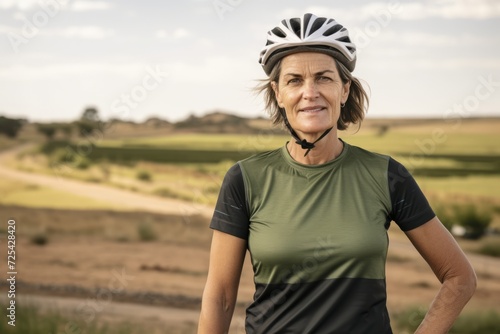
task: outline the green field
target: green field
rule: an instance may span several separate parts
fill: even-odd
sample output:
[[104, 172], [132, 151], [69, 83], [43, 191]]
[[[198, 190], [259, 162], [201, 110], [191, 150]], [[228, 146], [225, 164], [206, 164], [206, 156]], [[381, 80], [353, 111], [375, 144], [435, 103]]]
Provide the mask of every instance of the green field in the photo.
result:
[[126, 207], [94, 200], [84, 196], [80, 196], [65, 192], [27, 183], [11, 180], [3, 180], [0, 184], [0, 204], [7, 205], [15, 205], [31, 207], [49, 207], [57, 209], [106, 209], [125, 210]]
[[103, 147], [110, 147], [121, 148], [132, 147], [173, 149], [182, 150], [195, 150], [222, 151], [226, 150], [233, 151], [239, 151], [237, 150], [247, 151], [264, 150], [273, 147], [277, 147], [287, 140], [288, 136], [262, 133], [254, 135], [224, 134], [184, 134], [172, 135], [161, 137], [132, 138], [117, 140], [104, 140], [99, 142], [98, 146]]
[[[17, 168], [50, 174], [57, 170], [59, 165], [63, 165], [63, 176], [82, 180], [102, 183], [136, 191], [211, 205], [215, 203], [220, 185], [225, 172], [232, 164], [253, 154], [281, 147], [291, 138], [287, 135], [280, 135], [265, 131], [255, 134], [173, 134], [157, 137], [129, 137], [122, 139], [107, 139], [106, 135], [93, 143], [81, 138], [71, 142], [55, 141], [45, 143], [40, 150], [49, 162], [50, 167], [44, 163], [21, 160], [17, 162]], [[344, 141], [371, 151], [390, 155], [405, 165], [415, 177], [432, 202], [455, 203], [471, 202], [489, 205], [496, 212], [500, 212], [500, 134], [500, 119], [473, 120], [463, 120], [459, 127], [441, 121], [411, 122], [407, 121], [403, 123], [387, 120], [388, 130], [381, 133], [379, 125], [364, 125], [359, 131], [350, 130], [338, 134]], [[500, 216], [495, 214], [495, 225], [500, 226]]]

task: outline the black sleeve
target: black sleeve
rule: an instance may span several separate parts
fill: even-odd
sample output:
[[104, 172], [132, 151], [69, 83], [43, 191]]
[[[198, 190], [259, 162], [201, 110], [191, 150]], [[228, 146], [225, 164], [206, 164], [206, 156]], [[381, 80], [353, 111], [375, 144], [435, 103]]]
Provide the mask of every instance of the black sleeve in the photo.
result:
[[249, 229], [248, 231], [249, 221], [249, 216], [247, 210], [244, 183], [242, 173], [239, 164], [235, 164], [229, 169], [224, 178], [219, 194], [212, 219], [210, 224], [210, 228], [224, 232], [245, 240], [248, 239]]
[[392, 209], [390, 213], [390, 218], [404, 231], [408, 231], [424, 224], [436, 216], [435, 215], [428, 202], [418, 185], [412, 176], [403, 165], [391, 158], [389, 162], [388, 171], [388, 178], [390, 194], [392, 205]]

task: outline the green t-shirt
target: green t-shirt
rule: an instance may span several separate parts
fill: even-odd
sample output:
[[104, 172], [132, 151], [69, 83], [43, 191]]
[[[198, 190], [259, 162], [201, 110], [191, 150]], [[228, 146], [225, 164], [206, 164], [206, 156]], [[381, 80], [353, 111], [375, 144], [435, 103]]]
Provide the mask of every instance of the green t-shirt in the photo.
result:
[[228, 171], [224, 180], [211, 224], [212, 228], [247, 240], [253, 266], [256, 291], [253, 303], [247, 308], [246, 333], [392, 333], [386, 306], [385, 265], [388, 243], [387, 230], [392, 219], [405, 231], [421, 225], [433, 218], [434, 214], [414, 180], [403, 166], [387, 156], [372, 153], [344, 142], [344, 149], [336, 159], [321, 165], [303, 165], [292, 159], [285, 146], [276, 150], [255, 155], [239, 162]]

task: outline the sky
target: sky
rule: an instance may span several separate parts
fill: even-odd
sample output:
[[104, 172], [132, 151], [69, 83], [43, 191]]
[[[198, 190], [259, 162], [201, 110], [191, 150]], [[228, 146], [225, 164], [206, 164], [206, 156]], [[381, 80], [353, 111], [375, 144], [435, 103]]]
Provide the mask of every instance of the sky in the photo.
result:
[[350, 1], [193, 0], [173, 1], [147, 0], [0, 0], [0, 115], [43, 122], [76, 120], [88, 106], [97, 108], [102, 119], [118, 118], [140, 122], [154, 116], [175, 122], [194, 114], [198, 116], [217, 110], [249, 117], [266, 116], [261, 96], [254, 95], [252, 88], [266, 76], [258, 62], [259, 54], [266, 41], [266, 33], [285, 18], [301, 16], [308, 12], [333, 18], [346, 27], [358, 50], [358, 60], [353, 74], [369, 87], [370, 95], [369, 117], [434, 117], [438, 118], [500, 115], [500, 1], [496, 0]]

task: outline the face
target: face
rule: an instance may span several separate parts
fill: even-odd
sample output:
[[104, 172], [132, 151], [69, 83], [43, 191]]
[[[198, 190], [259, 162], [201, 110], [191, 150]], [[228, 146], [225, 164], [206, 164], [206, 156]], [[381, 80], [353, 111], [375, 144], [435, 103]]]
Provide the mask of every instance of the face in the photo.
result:
[[290, 55], [283, 58], [281, 64], [281, 71], [278, 82], [273, 82], [272, 86], [276, 94], [278, 105], [285, 110], [290, 124], [295, 131], [311, 135], [320, 134], [331, 126], [335, 129], [340, 115], [341, 105], [348, 99], [350, 83], [342, 83], [334, 59], [330, 56], [320, 53], [303, 52]]

